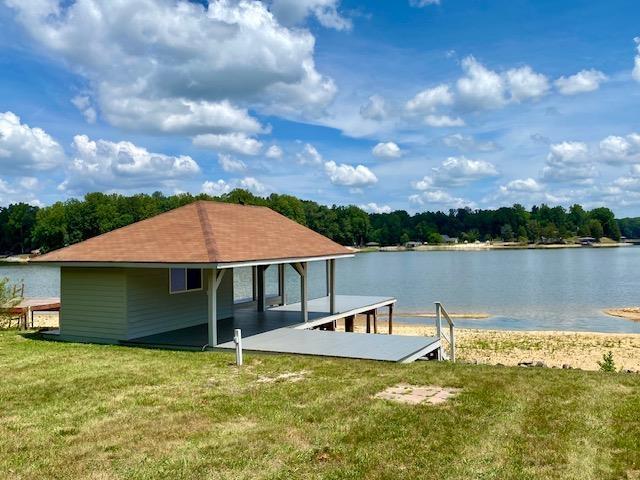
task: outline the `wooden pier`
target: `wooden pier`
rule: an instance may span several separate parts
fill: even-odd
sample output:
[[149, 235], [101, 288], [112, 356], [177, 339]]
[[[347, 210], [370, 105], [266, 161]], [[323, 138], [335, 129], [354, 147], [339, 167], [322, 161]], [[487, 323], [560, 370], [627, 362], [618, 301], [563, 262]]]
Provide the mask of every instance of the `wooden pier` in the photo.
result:
[[17, 317], [19, 328], [29, 328], [34, 326], [33, 317], [34, 312], [51, 311], [60, 311], [60, 298], [56, 297], [50, 297], [48, 298], [24, 298], [17, 304], [6, 309], [6, 312], [11, 316]]

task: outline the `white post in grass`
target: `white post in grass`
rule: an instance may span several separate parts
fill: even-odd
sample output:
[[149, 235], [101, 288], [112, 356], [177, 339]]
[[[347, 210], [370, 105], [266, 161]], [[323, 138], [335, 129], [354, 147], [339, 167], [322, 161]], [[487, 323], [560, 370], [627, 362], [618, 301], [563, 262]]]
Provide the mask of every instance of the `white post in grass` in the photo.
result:
[[243, 365], [242, 338], [241, 329], [234, 329], [234, 338], [236, 357], [236, 363], [239, 367]]

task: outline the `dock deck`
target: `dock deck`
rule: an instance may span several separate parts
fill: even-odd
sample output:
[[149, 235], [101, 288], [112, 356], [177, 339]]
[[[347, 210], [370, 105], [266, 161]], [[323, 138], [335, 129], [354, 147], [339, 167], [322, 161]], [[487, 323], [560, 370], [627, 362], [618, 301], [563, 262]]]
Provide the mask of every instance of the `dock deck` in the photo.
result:
[[[239, 328], [242, 332], [244, 349], [250, 351], [284, 353], [405, 362], [427, 355], [440, 347], [440, 340], [435, 337], [414, 337], [314, 330], [313, 328], [344, 318], [394, 304], [397, 300], [392, 297], [351, 296], [341, 295], [336, 297], [336, 313], [330, 314], [328, 296], [308, 301], [309, 322], [300, 322], [300, 303], [269, 308], [264, 312], [257, 312], [251, 307], [238, 305], [232, 318], [219, 320], [217, 334], [220, 343], [215, 347], [223, 349], [236, 348], [232, 340], [234, 329]], [[149, 345], [171, 347], [203, 348], [208, 343], [208, 325], [203, 323], [194, 326], [133, 339], [121, 342], [130, 345]]]
[[[370, 334], [298, 329], [285, 327], [255, 335], [242, 340], [243, 350], [265, 352], [297, 354], [397, 362], [408, 363], [427, 355], [440, 347], [440, 340], [435, 337], [420, 337]], [[223, 349], [235, 349], [235, 342], [231, 341], [216, 346]]]

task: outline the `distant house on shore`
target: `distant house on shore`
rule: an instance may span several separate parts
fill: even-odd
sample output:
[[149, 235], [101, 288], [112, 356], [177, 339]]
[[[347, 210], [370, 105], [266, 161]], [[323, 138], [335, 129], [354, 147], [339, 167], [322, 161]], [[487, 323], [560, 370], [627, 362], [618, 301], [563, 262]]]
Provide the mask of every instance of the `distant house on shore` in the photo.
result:
[[597, 240], [597, 239], [593, 237], [581, 237], [577, 240], [579, 240], [580, 245], [585, 246], [589, 246], [598, 241]]
[[368, 242], [364, 245], [367, 247], [378, 247], [381, 245], [377, 242]]
[[443, 244], [444, 243], [451, 244], [455, 244], [459, 243], [459, 239], [456, 237], [451, 237], [447, 235], [442, 235]]
[[405, 248], [410, 249], [412, 249], [422, 245], [422, 242], [414, 241], [409, 241], [404, 244]]

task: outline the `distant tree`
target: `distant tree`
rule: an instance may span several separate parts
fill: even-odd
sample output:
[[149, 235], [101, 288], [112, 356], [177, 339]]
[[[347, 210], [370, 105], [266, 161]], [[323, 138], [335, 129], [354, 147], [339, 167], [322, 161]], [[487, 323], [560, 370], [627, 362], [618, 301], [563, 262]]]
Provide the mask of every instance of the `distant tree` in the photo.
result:
[[528, 236], [527, 231], [524, 225], [521, 225], [518, 230], [518, 241], [521, 243], [527, 243], [528, 241]]
[[405, 244], [410, 241], [410, 238], [407, 232], [403, 232], [400, 237], [400, 243], [404, 245]]
[[443, 238], [440, 234], [436, 232], [431, 232], [428, 236], [427, 240], [428, 244], [439, 244], [443, 243]]
[[500, 230], [500, 234], [501, 238], [505, 241], [512, 241], [514, 237], [514, 234], [512, 226], [510, 224], [506, 224], [502, 226]]
[[[606, 236], [615, 240], [619, 240], [621, 235], [617, 222], [616, 223], [614, 213], [609, 208], [603, 207], [593, 209], [589, 213], [589, 218], [598, 220], [603, 229], [603, 236]], [[592, 234], [592, 236], [596, 236]]]
[[472, 229], [467, 232], [464, 232], [461, 237], [462, 240], [470, 243], [474, 243], [480, 239], [480, 234], [478, 230], [476, 229]]
[[588, 221], [588, 228], [590, 236], [595, 238], [599, 240], [600, 238], [604, 236], [603, 228], [599, 220], [593, 218]]

